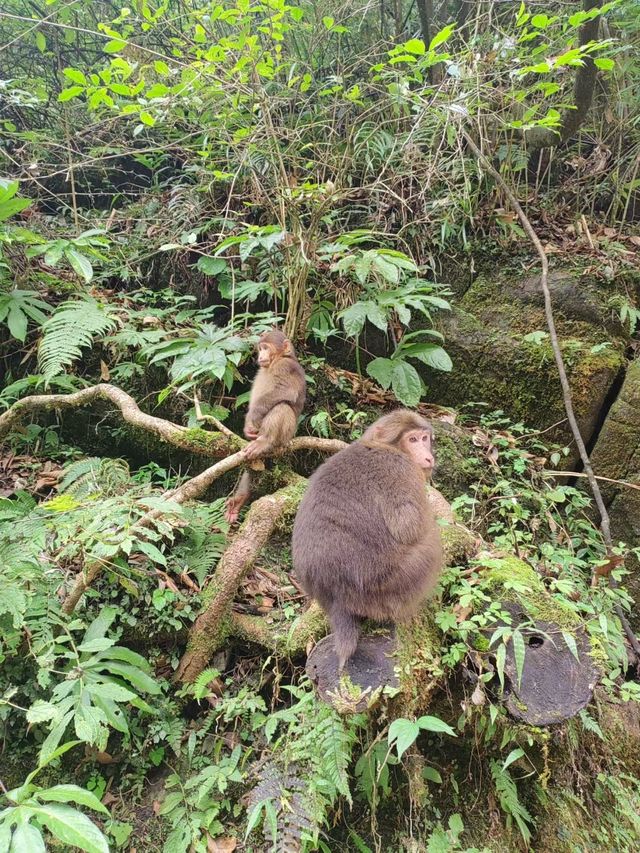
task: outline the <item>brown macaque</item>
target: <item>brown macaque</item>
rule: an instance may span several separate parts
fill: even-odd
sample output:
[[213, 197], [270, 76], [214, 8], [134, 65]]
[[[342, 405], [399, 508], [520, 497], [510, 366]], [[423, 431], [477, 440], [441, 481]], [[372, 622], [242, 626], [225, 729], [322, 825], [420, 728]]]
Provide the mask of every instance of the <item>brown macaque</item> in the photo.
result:
[[[252, 386], [248, 411], [245, 419], [244, 434], [251, 442], [244, 450], [244, 458], [250, 462], [260, 456], [281, 451], [296, 434], [298, 418], [303, 409], [306, 395], [306, 380], [304, 371], [298, 361], [293, 346], [281, 331], [275, 329], [261, 334], [257, 347], [258, 372]], [[227, 502], [226, 518], [229, 523], [235, 523], [242, 507], [251, 494], [252, 472], [248, 468], [243, 474], [234, 494]]]
[[340, 672], [357, 648], [360, 622], [365, 617], [380, 622], [403, 621], [415, 614], [429, 591], [434, 587], [442, 567], [442, 549], [439, 529], [427, 498], [425, 485], [433, 470], [432, 430], [428, 421], [408, 410], [398, 410], [383, 417], [366, 430], [362, 438], [325, 462], [312, 476], [296, 517], [293, 530], [293, 565], [300, 582], [308, 595], [318, 601], [329, 617]]

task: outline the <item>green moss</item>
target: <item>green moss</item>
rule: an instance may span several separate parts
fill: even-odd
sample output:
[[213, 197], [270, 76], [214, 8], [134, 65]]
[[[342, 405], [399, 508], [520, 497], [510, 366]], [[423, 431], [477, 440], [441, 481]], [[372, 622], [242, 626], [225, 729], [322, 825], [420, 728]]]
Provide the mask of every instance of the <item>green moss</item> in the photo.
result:
[[219, 432], [212, 432], [199, 428], [192, 428], [184, 431], [181, 436], [181, 442], [184, 448], [196, 452], [208, 452], [212, 455], [219, 455], [222, 450], [227, 456], [240, 450], [246, 445], [245, 441], [238, 437], [228, 437]]
[[442, 641], [441, 633], [436, 624], [433, 603], [427, 605], [408, 625], [397, 625], [398, 650], [396, 669], [399, 678], [402, 696], [403, 714], [409, 713], [429, 707], [430, 699], [435, 689], [439, 686], [443, 671], [439, 657]]
[[489, 587], [498, 590], [500, 600], [517, 603], [535, 620], [554, 623], [569, 630], [579, 627], [581, 623], [579, 616], [570, 608], [548, 593], [539, 575], [527, 564], [515, 557], [509, 556], [496, 560], [491, 560], [486, 580]]

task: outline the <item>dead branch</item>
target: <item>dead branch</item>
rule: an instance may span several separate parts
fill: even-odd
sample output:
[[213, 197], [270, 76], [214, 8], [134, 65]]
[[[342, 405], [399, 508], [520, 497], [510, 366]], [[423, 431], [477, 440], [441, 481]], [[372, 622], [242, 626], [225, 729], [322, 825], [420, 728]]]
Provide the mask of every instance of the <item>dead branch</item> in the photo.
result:
[[[561, 386], [564, 407], [575, 443], [600, 516], [600, 528], [608, 555], [612, 556], [613, 548], [609, 515], [583, 439], [575, 415], [571, 390], [557, 333], [550, 291], [548, 284], [548, 256], [535, 230], [509, 185], [466, 131], [462, 128], [462, 134], [468, 146], [474, 153], [484, 168], [494, 179], [517, 214], [540, 259], [541, 265], [540, 282], [544, 297], [545, 316]], [[616, 605], [615, 610], [635, 654], [640, 660], [640, 644], [633, 631], [620, 606]], [[610, 576], [610, 582], [613, 587], [617, 585], [614, 578]], [[585, 0], [585, 8], [589, 7], [590, 0]]]

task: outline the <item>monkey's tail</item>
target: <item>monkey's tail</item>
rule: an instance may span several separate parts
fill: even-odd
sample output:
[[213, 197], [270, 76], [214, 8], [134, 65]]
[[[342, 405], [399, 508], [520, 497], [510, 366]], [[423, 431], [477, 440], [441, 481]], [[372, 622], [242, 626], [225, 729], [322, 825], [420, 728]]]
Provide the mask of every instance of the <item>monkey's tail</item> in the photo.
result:
[[339, 606], [334, 606], [331, 611], [330, 618], [331, 625], [334, 637], [334, 646], [338, 660], [338, 670], [342, 671], [346, 663], [356, 651], [359, 637], [359, 619], [351, 613]]

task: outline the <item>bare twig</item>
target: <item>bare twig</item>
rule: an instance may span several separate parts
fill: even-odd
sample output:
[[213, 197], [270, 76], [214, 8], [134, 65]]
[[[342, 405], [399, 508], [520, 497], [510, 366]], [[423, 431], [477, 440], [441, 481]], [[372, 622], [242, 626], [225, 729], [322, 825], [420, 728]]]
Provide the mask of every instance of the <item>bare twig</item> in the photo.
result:
[[[463, 137], [484, 168], [494, 179], [517, 214], [540, 259], [541, 265], [540, 282], [544, 297], [545, 315], [562, 391], [563, 402], [567, 417], [584, 469], [585, 476], [588, 480], [600, 517], [600, 527], [607, 552], [611, 556], [613, 549], [609, 515], [583, 439], [575, 415], [571, 391], [557, 334], [548, 280], [549, 267], [547, 254], [536, 232], [512, 190], [501, 175], [467, 132], [461, 127]], [[633, 631], [620, 606], [616, 605], [616, 612], [636, 656], [640, 659], [640, 644]], [[611, 576], [610, 581], [612, 586], [618, 585]]]
[[213, 424], [217, 430], [229, 437], [237, 437], [235, 433], [234, 433], [222, 423], [219, 419], [212, 415], [208, 414], [206, 415], [202, 413], [200, 400], [196, 391], [194, 393], [193, 397], [196, 419], [200, 422], [208, 422]]
[[[570, 471], [541, 471], [542, 475], [549, 478], [566, 477], [587, 478], [587, 475], [583, 473]], [[640, 491], [640, 485], [620, 480], [597, 475], [594, 475], [597, 480], [623, 486], [624, 487]]]

